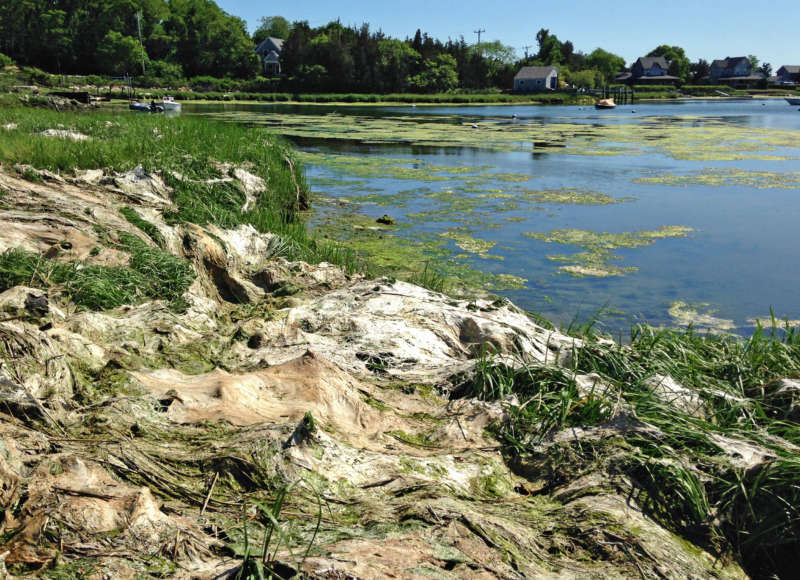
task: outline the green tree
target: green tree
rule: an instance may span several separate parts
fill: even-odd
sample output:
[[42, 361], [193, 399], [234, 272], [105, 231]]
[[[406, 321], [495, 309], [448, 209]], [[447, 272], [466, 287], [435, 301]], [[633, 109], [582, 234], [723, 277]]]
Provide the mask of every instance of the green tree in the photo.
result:
[[607, 83], [612, 81], [617, 74], [625, 68], [625, 60], [621, 57], [615, 54], [606, 51], [598, 47], [586, 57], [586, 63], [590, 69], [598, 71], [602, 76], [603, 81]]
[[759, 58], [754, 55], [748, 55], [747, 58], [751, 65], [752, 70], [755, 71], [759, 68]]
[[420, 54], [407, 43], [396, 39], [378, 41], [378, 86], [381, 91], [392, 92], [399, 92], [406, 89], [408, 79], [416, 68], [421, 58]]
[[541, 65], [556, 65], [564, 62], [564, 57], [562, 44], [555, 35], [551, 35], [547, 29], [540, 29], [536, 36], [537, 42], [539, 49], [536, 59]]
[[696, 63], [692, 63], [690, 67], [691, 77], [692, 82], [696, 83], [709, 76], [710, 72], [710, 66], [708, 62], [703, 59], [699, 59]]
[[458, 85], [457, 62], [453, 56], [446, 54], [441, 54], [432, 59], [425, 60], [423, 71], [409, 79], [408, 84], [413, 90], [423, 92], [446, 92], [454, 90]]
[[148, 60], [147, 55], [138, 40], [112, 30], [106, 34], [98, 48], [98, 59], [101, 64], [104, 73], [115, 75], [140, 73], [142, 69], [142, 62], [146, 64]]
[[290, 25], [287, 19], [281, 16], [270, 16], [268, 17], [263, 17], [259, 20], [260, 24], [253, 34], [253, 42], [257, 45], [269, 37], [278, 38], [284, 40], [288, 38], [290, 33]]
[[259, 63], [243, 20], [226, 14], [211, 0], [171, 0], [169, 4], [171, 15], [165, 26], [166, 32], [176, 37], [175, 58], [182, 66], [187, 77], [206, 75], [221, 77], [230, 76], [244, 78], [255, 76]]
[[691, 64], [685, 53], [684, 49], [677, 46], [661, 45], [649, 52], [646, 56], [651, 57], [663, 57], [669, 62], [669, 74], [678, 77], [682, 83], [686, 82], [691, 68]]
[[584, 69], [584, 70], [573, 72], [565, 70], [561, 71], [563, 77], [566, 82], [580, 88], [595, 88], [604, 84], [605, 80], [605, 76], [601, 71], [594, 69]]

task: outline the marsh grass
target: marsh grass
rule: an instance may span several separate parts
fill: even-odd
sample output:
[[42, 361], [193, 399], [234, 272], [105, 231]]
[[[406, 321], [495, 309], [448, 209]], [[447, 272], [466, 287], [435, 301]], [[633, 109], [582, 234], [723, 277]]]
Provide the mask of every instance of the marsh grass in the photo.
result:
[[[0, 133], [0, 161], [11, 164], [21, 163], [58, 172], [103, 168], [109, 171], [127, 171], [140, 164], [146, 169], [180, 173], [189, 180], [198, 181], [219, 177], [219, 164], [226, 162], [247, 167], [270, 183], [269, 194], [259, 197], [259, 206], [282, 215], [287, 219], [294, 219], [298, 211], [309, 204], [308, 191], [301, 167], [293, 160], [291, 147], [265, 130], [243, 128], [203, 118], [124, 114], [116, 115], [97, 113], [64, 116], [51, 110], [4, 109], [0, 111], [0, 124], [16, 123], [18, 130]], [[220, 191], [199, 191], [193, 196], [178, 196], [180, 211], [188, 218], [216, 223], [213, 212], [218, 204], [224, 206], [234, 194], [222, 187]], [[60, 127], [89, 136], [89, 140], [77, 142], [68, 139], [46, 138], [40, 135], [43, 130]], [[212, 193], [214, 198], [204, 207], [188, 204], [190, 199], [199, 205], [201, 194]], [[198, 184], [187, 181], [186, 189], [196, 188]]]
[[[315, 542], [321, 525], [323, 512], [323, 498], [318, 492], [312, 491], [318, 507], [315, 528], [312, 535], [305, 545], [302, 555], [295, 556], [292, 548], [295, 538], [286, 521], [282, 521], [281, 514], [294, 489], [301, 480], [297, 480], [293, 484], [280, 486], [269, 503], [254, 502], [256, 513], [255, 521], [258, 534], [262, 537], [259, 547], [255, 542], [256, 538], [252, 538], [246, 503], [242, 505], [242, 543], [230, 546], [243, 555], [243, 562], [235, 576], [236, 580], [264, 580], [268, 578], [283, 578], [293, 577], [301, 569]], [[277, 558], [280, 547], [284, 547], [295, 561], [295, 570], [281, 563]], [[311, 417], [310, 412], [305, 417]]]
[[[594, 333], [591, 327], [579, 329], [585, 344], [574, 349], [569, 370], [530, 364], [512, 369], [490, 356], [481, 357], [470, 393], [481, 398], [497, 399], [514, 392], [521, 403], [509, 407], [507, 419], [492, 428], [510, 457], [525, 457], [556, 432], [571, 425], [584, 427], [607, 423], [620, 403], [633, 412], [637, 420], [658, 430], [652, 433], [622, 431], [615, 441], [616, 458], [604, 467], [611, 477], [622, 475], [631, 487], [631, 492], [643, 510], [670, 530], [718, 554], [732, 554], [753, 577], [791, 577], [800, 543], [800, 464], [792, 444], [800, 444], [800, 425], [793, 410], [798, 401], [775, 396], [774, 380], [786, 377], [800, 377], [800, 336], [795, 328], [772, 317], [771, 328], [758, 327], [750, 338], [697, 333], [693, 328], [683, 331], [657, 329], [647, 326], [633, 326], [629, 344], [611, 344]], [[689, 413], [648, 387], [648, 380], [656, 375], [670, 376], [701, 401], [703, 410]], [[583, 394], [575, 387], [575, 374], [597, 373], [609, 389]], [[749, 468], [727, 458], [738, 456], [737, 444], [765, 450], [767, 456]], [[598, 461], [590, 441], [575, 449], [585, 466]]]
[[127, 221], [138, 228], [150, 237], [159, 247], [164, 248], [165, 240], [155, 225], [141, 217], [134, 209], [127, 206], [120, 208], [120, 213], [125, 217]]
[[149, 299], [163, 299], [180, 309], [182, 294], [188, 289], [195, 277], [194, 271], [188, 262], [158, 248], [151, 247], [131, 234], [121, 233], [119, 248], [131, 254], [128, 266], [103, 266], [60, 262], [20, 249], [10, 249], [0, 255], [0, 292], [16, 285], [23, 285], [59, 291], [81, 308], [89, 310], [102, 310], [114, 308], [126, 304], [137, 304]]

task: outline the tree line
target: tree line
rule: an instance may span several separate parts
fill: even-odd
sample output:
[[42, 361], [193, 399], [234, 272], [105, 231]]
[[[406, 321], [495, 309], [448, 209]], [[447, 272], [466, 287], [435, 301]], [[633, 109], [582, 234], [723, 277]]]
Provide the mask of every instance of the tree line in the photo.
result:
[[[498, 40], [469, 44], [463, 37], [442, 41], [420, 31], [402, 40], [371, 30], [368, 24], [347, 27], [336, 21], [314, 28], [305, 21], [289, 22], [281, 16], [264, 17], [251, 37], [243, 20], [222, 11], [213, 0], [0, 0], [0, 51], [22, 65], [40, 68], [55, 74], [134, 75], [172, 85], [189, 78], [204, 77], [247, 79], [260, 75], [260, 64], [253, 47], [269, 36], [283, 39], [282, 79], [273, 85], [281, 90], [386, 93], [411, 92], [445, 92], [459, 89], [476, 91], [510, 87], [520, 66], [558, 66], [561, 80], [574, 86], [593, 87], [609, 83], [625, 66], [624, 58], [599, 48], [587, 54], [543, 28], [536, 35], [536, 50], [518, 59], [515, 49]], [[664, 56], [670, 63], [670, 73], [688, 83], [708, 73], [708, 62], [690, 63], [681, 47], [661, 45], [646, 56]]]

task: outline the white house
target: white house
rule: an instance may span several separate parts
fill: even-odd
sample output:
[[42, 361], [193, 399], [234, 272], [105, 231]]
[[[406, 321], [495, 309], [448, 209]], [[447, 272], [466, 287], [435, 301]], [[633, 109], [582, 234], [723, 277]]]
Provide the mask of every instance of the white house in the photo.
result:
[[278, 38], [268, 37], [255, 48], [255, 52], [259, 55], [262, 65], [262, 71], [264, 75], [272, 77], [280, 75], [281, 71], [280, 58], [284, 41]]
[[514, 78], [514, 91], [519, 92], [531, 92], [549, 90], [554, 90], [558, 88], [558, 76], [559, 72], [558, 67], [552, 66], [539, 66], [537, 67], [523, 67]]

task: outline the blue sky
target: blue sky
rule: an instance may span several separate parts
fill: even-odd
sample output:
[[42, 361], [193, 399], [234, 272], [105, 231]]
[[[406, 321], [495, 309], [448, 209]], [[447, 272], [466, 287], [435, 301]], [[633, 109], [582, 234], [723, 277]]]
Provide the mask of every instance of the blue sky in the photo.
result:
[[691, 61], [755, 54], [761, 61], [771, 62], [774, 71], [784, 64], [800, 64], [800, 3], [795, 0], [766, 0], [762, 3], [742, 0], [674, 0], [670, 2], [615, 0], [552, 0], [545, 2], [534, 0], [508, 0], [501, 2], [486, 0], [353, 0], [342, 2], [327, 0], [275, 0], [268, 2], [249, 0], [215, 0], [224, 11], [247, 20], [251, 33], [262, 16], [281, 15], [290, 21], [307, 20], [314, 27], [339, 18], [345, 25], [359, 25], [364, 22], [392, 37], [404, 38], [413, 35], [417, 27], [441, 40], [463, 36], [469, 42], [476, 42], [475, 29], [485, 29], [481, 40], [499, 40], [516, 48], [521, 57], [523, 45], [535, 45], [535, 33], [545, 27], [562, 40], [571, 40], [577, 49], [588, 53], [599, 46], [620, 55], [629, 63], [661, 44], [682, 45]]

